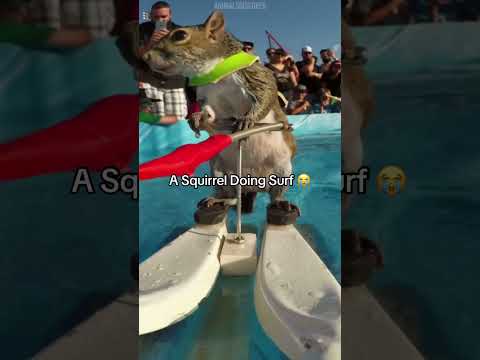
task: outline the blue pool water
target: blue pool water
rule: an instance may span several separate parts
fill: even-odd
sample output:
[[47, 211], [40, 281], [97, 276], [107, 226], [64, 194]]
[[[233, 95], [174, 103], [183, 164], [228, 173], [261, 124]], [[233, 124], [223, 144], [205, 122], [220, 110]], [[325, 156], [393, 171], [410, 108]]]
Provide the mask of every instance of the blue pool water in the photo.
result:
[[[140, 338], [140, 356], [141, 360], [154, 359], [222, 359], [226, 358], [233, 359], [281, 359], [285, 357], [267, 337], [256, 319], [253, 302], [254, 277], [236, 278], [220, 277], [211, 294], [194, 314], [185, 320], [166, 329]], [[298, 221], [298, 227], [338, 280], [340, 272], [340, 114], [326, 114], [325, 115], [297, 116], [290, 119], [296, 128], [294, 132], [298, 143], [298, 154], [294, 161], [294, 174], [308, 173], [312, 180], [311, 186], [305, 189], [293, 188], [288, 191], [287, 198], [299, 206], [303, 214]], [[211, 188], [168, 187], [168, 179], [158, 179], [140, 183], [140, 234], [139, 245], [141, 262], [192, 226], [197, 202], [211, 193]], [[143, 124], [140, 128], [140, 163], [167, 153], [183, 143], [193, 143], [205, 138], [195, 139], [187, 124], [182, 123], [169, 128], [153, 127]], [[243, 216], [245, 230], [257, 232], [257, 237], [261, 239], [268, 196], [262, 193], [257, 200], [255, 213]], [[208, 165], [204, 165], [196, 171], [197, 176], [208, 173]], [[229, 227], [233, 230], [235, 217], [232, 210]]]
[[373, 291], [429, 359], [454, 359], [475, 360], [480, 358], [480, 346], [477, 340], [479, 314], [478, 305], [479, 283], [477, 274], [480, 245], [478, 238], [479, 225], [477, 216], [480, 200], [478, 189], [480, 169], [478, 145], [479, 114], [478, 89], [480, 73], [455, 71], [438, 74], [410, 75], [392, 82], [389, 77], [372, 75], [378, 107], [376, 114], [365, 132], [365, 162], [371, 169], [374, 177], [384, 165], [396, 164], [404, 169], [407, 179], [405, 191], [392, 199], [376, 191], [374, 181], [370, 182], [368, 193], [358, 197], [350, 214], [349, 225], [356, 227], [380, 244], [385, 256], [385, 269], [374, 277], [371, 286]]
[[478, 279], [478, 255], [480, 251], [478, 213], [480, 195], [478, 191], [480, 163], [478, 142], [480, 105], [478, 87], [480, 76], [479, 42], [470, 40], [480, 27], [479, 22], [422, 24], [405, 26], [363, 27], [354, 30], [357, 42], [368, 49], [367, 73], [374, 86], [377, 109], [365, 132], [365, 162], [375, 175], [385, 165], [396, 164], [404, 169], [407, 177], [406, 189], [392, 200], [376, 192], [374, 181], [370, 182], [368, 194], [357, 198], [347, 223], [361, 230], [380, 244], [385, 256], [385, 269], [374, 277], [370, 285], [373, 292], [428, 359], [443, 360], [457, 359], [468, 360], [480, 360], [480, 345], [478, 337], [480, 283]]

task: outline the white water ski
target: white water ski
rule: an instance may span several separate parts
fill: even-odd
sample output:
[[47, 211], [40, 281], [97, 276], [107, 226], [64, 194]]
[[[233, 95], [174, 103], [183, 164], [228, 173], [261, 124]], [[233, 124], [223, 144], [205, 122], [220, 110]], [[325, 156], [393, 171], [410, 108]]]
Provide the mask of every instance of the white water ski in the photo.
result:
[[267, 225], [265, 230], [260, 259], [257, 269], [255, 291], [255, 306], [258, 318], [265, 331], [282, 351], [291, 359], [340, 360], [341, 314], [341, 291], [339, 283], [330, 272], [326, 266], [293, 225], [279, 226]]
[[200, 302], [208, 295], [215, 283], [220, 269], [219, 254], [224, 236], [227, 232], [225, 222], [215, 225], [196, 225], [140, 264], [139, 275], [139, 331], [140, 335], [160, 330], [183, 319], [196, 310]]

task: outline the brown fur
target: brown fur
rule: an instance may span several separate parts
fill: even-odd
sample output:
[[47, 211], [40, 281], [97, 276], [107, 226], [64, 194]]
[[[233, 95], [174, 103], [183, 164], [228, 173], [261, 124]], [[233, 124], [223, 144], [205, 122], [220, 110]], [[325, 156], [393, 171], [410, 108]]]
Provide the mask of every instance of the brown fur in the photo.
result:
[[[351, 91], [352, 95], [356, 100], [363, 112], [363, 120], [362, 126], [364, 129], [367, 125], [367, 121], [372, 114], [374, 109], [374, 101], [372, 89], [370, 83], [366, 77], [364, 69], [361, 66], [345, 63], [342, 70], [342, 86], [347, 86]], [[348, 56], [353, 56], [354, 51], [356, 45], [350, 29], [346, 22], [342, 20], [342, 51]]]
[[[225, 58], [241, 51], [243, 46], [241, 42], [232, 35], [224, 30], [225, 24], [223, 15], [215, 10], [202, 25], [189, 26], [174, 30], [169, 36], [161, 40], [146, 56], [146, 61], [164, 66], [164, 70], [176, 73], [186, 71], [192, 73], [199, 72], [202, 62], [198, 59], [206, 59]], [[238, 72], [248, 91], [255, 100], [254, 105], [244, 117], [244, 128], [248, 128], [265, 118], [269, 111], [273, 109], [277, 121], [287, 124], [288, 120], [281, 108], [278, 101], [276, 82], [271, 71], [258, 62]], [[284, 138], [294, 155], [296, 151], [295, 140], [290, 130], [284, 130]], [[213, 133], [215, 125], [204, 121], [200, 129]], [[174, 41], [175, 32], [183, 32], [187, 34], [187, 38], [183, 41]], [[182, 63], [182, 69], [179, 68]]]
[[[257, 61], [250, 66], [230, 74], [217, 83], [200, 86], [197, 90], [197, 99], [202, 106], [203, 114], [199, 119], [196, 114], [194, 121], [190, 120], [190, 124], [194, 130], [198, 128], [206, 130], [211, 134], [228, 133], [250, 128], [263, 121], [284, 123], [286, 129], [288, 125], [288, 119], [281, 109], [278, 99], [278, 91], [275, 79], [271, 71]], [[181, 74], [190, 78], [211, 71], [220, 61], [240, 52], [243, 46], [241, 42], [224, 29], [225, 25], [223, 14], [215, 10], [203, 24], [175, 29], [144, 55], [144, 59], [153, 70], [167, 74]], [[284, 130], [282, 134], [274, 133], [254, 134], [243, 143], [244, 154], [241, 173], [265, 177], [271, 175], [290, 176], [292, 168], [291, 159], [296, 151], [295, 138], [290, 130]], [[237, 172], [236, 165], [237, 149], [229, 147], [210, 161], [211, 169], [214, 176]], [[279, 184], [261, 189], [254, 186], [241, 188], [246, 192], [255, 192], [264, 191], [269, 192], [271, 201], [280, 201], [288, 187]], [[216, 189], [215, 198], [233, 198], [236, 188], [227, 185]]]

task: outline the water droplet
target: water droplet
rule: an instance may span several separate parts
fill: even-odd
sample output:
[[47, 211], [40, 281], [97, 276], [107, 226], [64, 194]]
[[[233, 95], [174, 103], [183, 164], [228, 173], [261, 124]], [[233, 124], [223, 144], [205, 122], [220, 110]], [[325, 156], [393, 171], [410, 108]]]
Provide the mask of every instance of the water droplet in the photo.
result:
[[178, 283], [178, 280], [174, 279], [172, 279], [168, 281], [168, 285], [172, 286]]
[[149, 272], [145, 272], [147, 273], [143, 273], [142, 276], [144, 278], [150, 277], [152, 274]]
[[272, 275], [276, 276], [280, 274], [281, 272], [280, 267], [276, 265], [276, 264], [271, 261], [268, 261], [266, 264], [266, 268], [269, 270]]
[[325, 295], [325, 293], [323, 291], [319, 290], [317, 291], [308, 291], [307, 295], [316, 299], [320, 299], [324, 297]]
[[171, 275], [176, 276], [180, 276], [183, 274], [180, 272], [175, 272]]
[[156, 270], [161, 271], [165, 270], [164, 269], [163, 265], [157, 265], [156, 268]]

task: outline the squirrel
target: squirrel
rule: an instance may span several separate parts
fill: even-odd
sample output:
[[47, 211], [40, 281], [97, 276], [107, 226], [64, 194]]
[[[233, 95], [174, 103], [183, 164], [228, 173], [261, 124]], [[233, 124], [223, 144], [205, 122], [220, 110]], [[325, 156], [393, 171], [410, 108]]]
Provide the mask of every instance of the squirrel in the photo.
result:
[[[251, 65], [236, 71], [215, 83], [197, 87], [197, 100], [202, 106], [202, 115], [195, 118], [194, 130], [207, 130], [211, 135], [221, 133], [228, 134], [253, 127], [257, 124], [274, 123], [280, 122], [285, 124], [284, 130], [258, 133], [244, 140], [242, 155], [242, 174], [257, 177], [268, 177], [273, 174], [283, 178], [292, 174], [292, 160], [296, 151], [295, 139], [288, 127], [288, 120], [279, 103], [277, 86], [273, 74], [257, 60]], [[189, 78], [207, 73], [225, 59], [242, 51], [243, 44], [225, 29], [225, 20], [222, 12], [214, 10], [203, 24], [178, 28], [162, 39], [150, 50], [143, 55], [143, 60], [149, 65], [153, 72], [160, 71], [165, 74], [180, 74]], [[229, 147], [210, 161], [212, 176], [220, 176], [237, 173], [237, 151], [236, 147]], [[257, 187], [242, 187], [242, 193], [269, 192], [272, 203], [283, 201], [287, 186], [274, 185], [261, 189]], [[235, 198], [235, 187], [229, 185], [216, 188], [214, 197], [209, 198], [209, 205], [228, 199]]]

